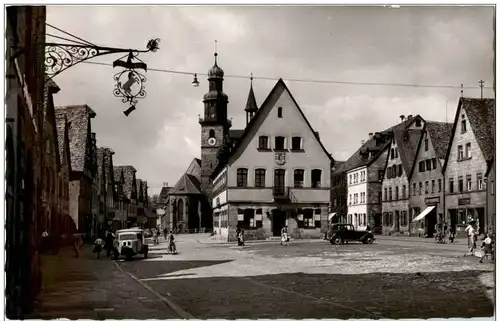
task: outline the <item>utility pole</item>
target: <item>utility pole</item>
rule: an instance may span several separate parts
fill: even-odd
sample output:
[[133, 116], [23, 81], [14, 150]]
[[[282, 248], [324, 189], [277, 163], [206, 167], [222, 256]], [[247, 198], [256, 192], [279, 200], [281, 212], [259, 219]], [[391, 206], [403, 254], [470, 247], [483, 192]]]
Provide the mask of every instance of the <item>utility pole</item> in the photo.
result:
[[483, 90], [485, 82], [486, 81], [480, 80], [479, 83], [481, 94], [481, 99], [483, 99]]

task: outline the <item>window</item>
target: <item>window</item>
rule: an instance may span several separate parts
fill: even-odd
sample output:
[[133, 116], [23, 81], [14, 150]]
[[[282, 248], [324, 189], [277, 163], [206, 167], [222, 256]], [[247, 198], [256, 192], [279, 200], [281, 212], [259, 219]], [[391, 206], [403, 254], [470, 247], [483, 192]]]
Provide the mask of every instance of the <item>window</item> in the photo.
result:
[[398, 175], [400, 178], [403, 174], [403, 171], [402, 164], [399, 164], [398, 167]]
[[438, 179], [438, 192], [441, 192], [441, 179]]
[[393, 149], [395, 150], [395, 154], [394, 157], [397, 158], [398, 158], [398, 149], [397, 148]]
[[248, 170], [243, 168], [239, 168], [238, 170], [237, 168], [237, 187], [247, 187], [247, 178]]
[[431, 193], [435, 193], [435, 180], [432, 180], [431, 183]]
[[421, 182], [419, 182], [419, 195], [422, 195], [423, 185], [423, 183]]
[[388, 201], [388, 192], [387, 188], [384, 188], [384, 201]]
[[321, 209], [315, 209], [314, 212], [315, 215], [314, 220], [314, 227], [317, 228], [321, 228]]
[[392, 201], [392, 196], [393, 198], [392, 191], [392, 187], [389, 187], [389, 193], [388, 191], [389, 197], [389, 201]]
[[392, 178], [392, 167], [388, 167], [387, 170], [387, 177], [388, 179]]
[[437, 160], [438, 159], [434, 158], [432, 160], [432, 168], [433, 170], [437, 168]]
[[269, 149], [268, 141], [268, 137], [266, 136], [260, 136], [259, 139], [259, 149]]
[[465, 133], [467, 130], [467, 126], [465, 118], [464, 120], [465, 116], [466, 115], [462, 115], [461, 126], [461, 134]]
[[463, 147], [462, 145], [458, 145], [458, 160], [460, 160], [464, 159]]
[[397, 185], [395, 188], [395, 200], [398, 200], [399, 198], [399, 188]]
[[305, 209], [303, 212], [303, 224], [304, 228], [315, 228], [314, 221], [314, 217], [313, 210], [311, 209]]
[[469, 174], [467, 175], [466, 176], [466, 181], [467, 191], [471, 191], [472, 189], [472, 182], [471, 175]]
[[265, 176], [266, 170], [264, 169], [256, 169], [255, 172], [255, 187], [265, 187]]
[[352, 184], [352, 174], [350, 174], [349, 177], [349, 184]]
[[278, 137], [275, 137], [275, 149], [278, 150], [284, 150], [285, 148], [285, 137], [280, 136], [276, 136]]
[[349, 205], [352, 205], [352, 194], [349, 194]]
[[413, 196], [416, 196], [416, 183], [413, 183]]
[[406, 199], [406, 185], [403, 185], [402, 188], [402, 199]]
[[432, 167], [431, 160], [432, 159], [428, 159], [425, 161], [425, 165], [426, 171], [430, 171]]
[[215, 136], [215, 131], [212, 129], [210, 129], [209, 134], [209, 138], [214, 138]]
[[426, 151], [428, 151], [428, 138], [425, 138], [424, 143], [425, 152]]
[[468, 159], [472, 157], [471, 152], [471, 143], [467, 143], [466, 145], [465, 154], [465, 158]]
[[304, 170], [302, 169], [298, 169], [294, 170], [294, 187], [297, 188], [302, 188], [304, 183]]
[[415, 123], [416, 128], [417, 127], [421, 127], [421, 120], [419, 119], [417, 119]]
[[482, 173], [477, 173], [477, 190], [482, 190], [483, 188], [483, 180]]
[[278, 118], [282, 118], [282, 107], [278, 107]]
[[394, 148], [391, 148], [390, 157], [392, 159], [394, 159]]
[[358, 193], [357, 193], [355, 194], [354, 195], [354, 204], [358, 204]]
[[403, 226], [407, 226], [408, 218], [407, 211], [402, 211], [401, 214], [401, 225]]
[[454, 193], [454, 180], [455, 179], [451, 178], [449, 180], [449, 193]]
[[464, 189], [463, 182], [463, 176], [459, 176], [458, 179], [458, 190], [460, 193], [463, 192], [463, 187]]
[[322, 171], [319, 169], [315, 169], [311, 171], [311, 187], [316, 188], [317, 188], [321, 187], [321, 179]]
[[495, 187], [495, 183], [496, 182], [492, 181], [490, 183], [490, 194], [493, 195], [496, 193], [494, 191]]
[[301, 143], [301, 139], [302, 141], [301, 137], [292, 137], [292, 150], [301, 150], [302, 148]]
[[429, 182], [427, 181], [425, 181], [425, 194], [428, 194], [429, 192]]
[[419, 164], [419, 172], [424, 172], [425, 170], [425, 163], [424, 161], [420, 161]]
[[383, 179], [384, 175], [384, 170], [379, 170], [378, 174], [379, 173], [378, 179], [379, 177], [379, 181], [380, 183]]

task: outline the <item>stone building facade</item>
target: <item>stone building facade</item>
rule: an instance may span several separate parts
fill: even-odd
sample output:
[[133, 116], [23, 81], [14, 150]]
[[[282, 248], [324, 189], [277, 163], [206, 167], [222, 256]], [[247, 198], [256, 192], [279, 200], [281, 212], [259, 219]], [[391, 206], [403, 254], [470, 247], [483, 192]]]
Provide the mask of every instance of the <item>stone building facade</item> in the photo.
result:
[[61, 234], [71, 235], [71, 234], [76, 232], [76, 226], [69, 213], [69, 187], [71, 168], [71, 162], [69, 138], [69, 126], [70, 126], [64, 113], [56, 113], [56, 123], [58, 142], [58, 150], [60, 162], [60, 166], [58, 174], [58, 212], [61, 220], [60, 221]]
[[121, 188], [122, 196], [121, 200], [124, 207], [124, 211], [126, 214], [126, 223], [127, 227], [138, 226], [137, 203], [137, 196], [138, 196], [136, 180], [136, 174], [137, 170], [133, 166], [129, 165], [123, 165], [119, 166], [115, 166], [115, 181], [117, 178], [117, 171], [120, 182], [119, 184]]
[[415, 160], [410, 173], [410, 182], [408, 191], [410, 194], [410, 222], [426, 210], [427, 214], [419, 220], [410, 224], [410, 235], [417, 236], [431, 236], [434, 232], [434, 227], [437, 222], [442, 222], [445, 211], [443, 166], [447, 151], [453, 125], [452, 123], [445, 123], [441, 122], [427, 121], [424, 126], [424, 131], [418, 146]]
[[495, 118], [494, 113], [495, 103], [494, 99], [465, 98], [461, 97], [459, 101], [444, 167], [444, 180], [446, 185], [445, 194], [445, 204], [446, 208], [445, 219], [459, 236], [464, 234], [464, 230], [469, 220], [476, 220], [480, 233], [484, 233], [492, 223], [487, 221], [486, 209], [487, 201], [485, 179], [488, 161], [492, 161], [495, 149], [493, 133], [495, 125]]
[[333, 215], [329, 222], [332, 223], [345, 223], [347, 220], [347, 177], [345, 172], [341, 168], [345, 162], [335, 161], [334, 165], [331, 171], [331, 189], [330, 210], [329, 216]]
[[69, 211], [78, 231], [84, 234], [85, 237], [89, 237], [92, 231], [92, 200], [94, 178], [97, 172], [97, 168], [93, 151], [93, 147], [91, 127], [91, 121], [96, 115], [94, 111], [87, 105], [72, 105], [70, 106], [56, 106], [56, 112], [64, 114], [70, 124], [69, 129], [70, 154], [71, 158], [71, 168], [69, 190]]
[[[259, 109], [246, 107], [248, 124], [243, 132], [230, 131], [226, 145], [219, 151], [219, 164], [212, 175], [212, 207], [214, 211], [213, 224], [216, 237], [222, 241], [232, 241], [236, 239], [236, 228], [243, 228], [247, 239], [258, 239], [280, 235], [281, 228], [287, 226], [291, 236], [296, 238], [317, 237], [328, 227], [328, 213], [330, 197], [330, 176], [333, 160], [320, 141], [319, 134], [313, 130], [304, 114], [281, 78]], [[251, 88], [248, 101], [253, 105], [256, 100], [249, 98], [254, 94]]]
[[6, 10], [6, 94], [5, 98], [6, 102], [6, 200], [5, 214], [6, 220], [6, 260], [5, 264], [6, 280], [5, 288], [6, 306], [6, 314], [9, 319], [20, 319], [33, 308], [34, 299], [40, 290], [41, 282], [39, 251], [41, 232], [38, 219], [42, 214], [42, 161], [41, 144], [43, 129], [43, 103], [45, 76], [44, 71], [44, 52], [46, 11], [44, 6], [8, 6]]
[[409, 185], [409, 178], [417, 150], [419, 140], [420, 140], [425, 122], [419, 115], [406, 120], [402, 115], [400, 125], [394, 127], [391, 131], [391, 139], [386, 148], [387, 152], [386, 162], [382, 184], [382, 233], [385, 235], [409, 234], [409, 212], [410, 208]]

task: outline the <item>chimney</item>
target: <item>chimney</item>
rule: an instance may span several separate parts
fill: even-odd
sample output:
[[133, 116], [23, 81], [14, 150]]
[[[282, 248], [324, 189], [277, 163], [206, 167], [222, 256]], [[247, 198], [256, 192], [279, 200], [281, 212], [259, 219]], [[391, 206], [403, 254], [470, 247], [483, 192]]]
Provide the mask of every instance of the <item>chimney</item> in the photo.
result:
[[412, 119], [413, 115], [409, 114], [407, 117], [408, 120]]
[[405, 118], [405, 116], [404, 115], [400, 115], [401, 122], [404, 122]]
[[370, 139], [371, 138], [373, 137], [373, 133], [370, 133], [368, 134]]

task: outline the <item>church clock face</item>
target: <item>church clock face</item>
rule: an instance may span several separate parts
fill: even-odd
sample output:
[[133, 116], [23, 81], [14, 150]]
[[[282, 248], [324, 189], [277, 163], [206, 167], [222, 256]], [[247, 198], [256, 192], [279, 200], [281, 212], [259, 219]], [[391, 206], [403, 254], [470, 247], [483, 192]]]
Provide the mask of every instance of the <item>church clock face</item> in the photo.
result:
[[214, 146], [216, 143], [216, 139], [213, 137], [212, 137], [208, 139], [208, 143], [210, 146]]

